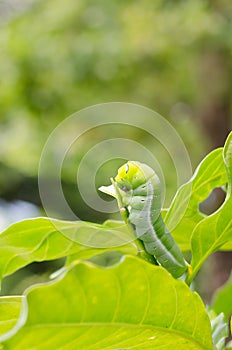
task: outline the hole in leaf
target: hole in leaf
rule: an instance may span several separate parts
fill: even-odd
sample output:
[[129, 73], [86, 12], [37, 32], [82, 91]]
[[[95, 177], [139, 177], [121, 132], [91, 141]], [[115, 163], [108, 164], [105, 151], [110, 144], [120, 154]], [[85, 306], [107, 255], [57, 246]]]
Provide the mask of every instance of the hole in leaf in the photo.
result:
[[224, 201], [226, 196], [226, 192], [220, 187], [221, 188], [217, 188], [213, 189], [209, 196], [202, 202], [199, 205], [199, 211], [203, 213], [204, 214], [209, 215], [216, 211], [223, 203]]

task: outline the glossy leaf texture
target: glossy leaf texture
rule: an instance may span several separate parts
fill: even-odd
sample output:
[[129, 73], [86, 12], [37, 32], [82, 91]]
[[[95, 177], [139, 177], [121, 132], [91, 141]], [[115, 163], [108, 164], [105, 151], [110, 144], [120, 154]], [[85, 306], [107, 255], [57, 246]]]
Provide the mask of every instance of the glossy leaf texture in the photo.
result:
[[206, 217], [199, 210], [199, 204], [208, 197], [210, 193], [215, 187], [219, 187], [225, 185], [227, 181], [226, 171], [222, 154], [222, 148], [218, 148], [206, 156], [198, 166], [192, 178], [185, 184], [180, 187], [169, 208], [166, 213], [164, 220], [166, 224], [182, 251], [186, 251], [190, 250], [191, 235], [197, 224]]
[[27, 306], [21, 316], [20, 322], [24, 321], [25, 325], [13, 328], [15, 334], [9, 338], [5, 336], [0, 339], [4, 349], [20, 350], [39, 349], [48, 350], [53, 349], [88, 350], [136, 349], [140, 350], [161, 348], [168, 349], [175, 348], [181, 350], [213, 349], [210, 322], [203, 303], [198, 295], [194, 293], [181, 281], [175, 280], [165, 269], [150, 264], [136, 257], [128, 256], [121, 262], [109, 268], [102, 268], [86, 262], [80, 262], [71, 266], [52, 283], [31, 287], [26, 293]]
[[46, 218], [36, 218], [22, 221], [12, 225], [0, 234], [0, 278], [10, 274], [22, 267], [27, 265], [35, 261], [42, 261], [55, 259], [71, 255], [75, 253], [78, 258], [87, 258], [105, 251], [116, 250], [124, 254], [132, 254], [136, 255], [138, 252], [137, 246], [130, 235], [130, 232], [126, 230], [126, 225], [122, 226], [114, 222], [107, 222], [102, 225], [79, 221], [75, 222], [62, 221]]
[[217, 211], [200, 222], [195, 228], [193, 233], [191, 242], [192, 258], [192, 273], [188, 277], [187, 281], [190, 283], [202, 265], [209, 255], [220, 249], [225, 248], [232, 250], [232, 198], [231, 194], [232, 184], [232, 134], [231, 132], [227, 139], [223, 152], [223, 158], [227, 173], [228, 190], [226, 198], [223, 204]]

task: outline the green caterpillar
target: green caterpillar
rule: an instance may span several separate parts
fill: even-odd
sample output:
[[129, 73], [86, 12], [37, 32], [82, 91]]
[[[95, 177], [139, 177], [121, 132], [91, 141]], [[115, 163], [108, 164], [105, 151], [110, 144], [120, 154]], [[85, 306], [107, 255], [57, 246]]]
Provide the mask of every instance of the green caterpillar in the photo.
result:
[[118, 202], [125, 220], [132, 225], [136, 233], [136, 237], [142, 241], [147, 252], [155, 257], [155, 259], [175, 277], [178, 278], [187, 270], [188, 266], [180, 250], [164, 223], [161, 214], [161, 190], [160, 181], [156, 173], [147, 165], [134, 161], [130, 161], [119, 168], [117, 176], [112, 180], [117, 196]]

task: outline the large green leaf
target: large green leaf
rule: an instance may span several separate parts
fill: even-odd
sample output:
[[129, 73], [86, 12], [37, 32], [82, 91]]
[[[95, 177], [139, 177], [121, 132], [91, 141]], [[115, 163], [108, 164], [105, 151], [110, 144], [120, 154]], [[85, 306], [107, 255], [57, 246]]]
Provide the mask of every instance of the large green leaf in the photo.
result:
[[41, 261], [55, 259], [77, 253], [79, 258], [87, 258], [105, 251], [116, 250], [123, 253], [137, 254], [138, 250], [135, 241], [131, 241], [130, 232], [126, 230], [126, 225], [122, 226], [116, 223], [108, 222], [102, 225], [79, 221], [75, 222], [62, 221], [46, 218], [36, 218], [22, 221], [11, 226], [0, 234], [0, 276], [1, 278], [14, 272], [20, 268], [34, 261]]
[[126, 257], [124, 261], [110, 268], [102, 268], [86, 262], [80, 262], [67, 269], [65, 275], [61, 275], [55, 282], [44, 285], [31, 287], [26, 294], [28, 305], [28, 316], [26, 310], [22, 314], [21, 321], [26, 320], [22, 328], [15, 326], [15, 336], [7, 339], [0, 338], [4, 349], [20, 350], [25, 349], [43, 350], [58, 349], [78, 350], [147, 349], [171, 349], [175, 348], [180, 350], [207, 349], [213, 349], [210, 324], [205, 308], [199, 296], [191, 291], [184, 282], [173, 279], [171, 275], [161, 267], [155, 266], [135, 257]]
[[22, 298], [24, 297], [18, 296], [10, 296], [8, 297], [0, 297], [0, 337], [3, 333], [4, 334], [14, 327], [16, 324], [20, 315], [20, 312], [22, 304]]
[[176, 195], [173, 200], [170, 207], [167, 212], [165, 218], [165, 222], [182, 251], [190, 250], [190, 244], [192, 232], [198, 223], [206, 217], [199, 211], [199, 204], [209, 195], [213, 188], [221, 186], [227, 182], [226, 171], [223, 160], [222, 153], [222, 148], [218, 148], [206, 156], [199, 165], [191, 179], [178, 190]]
[[197, 225], [193, 233], [191, 242], [192, 252], [192, 273], [188, 277], [188, 283], [190, 283], [208, 256], [221, 248], [226, 247], [232, 250], [232, 198], [231, 194], [232, 184], [232, 134], [231, 132], [227, 139], [223, 152], [223, 157], [227, 172], [228, 189], [227, 194], [225, 201], [221, 207], [214, 213], [206, 218]]

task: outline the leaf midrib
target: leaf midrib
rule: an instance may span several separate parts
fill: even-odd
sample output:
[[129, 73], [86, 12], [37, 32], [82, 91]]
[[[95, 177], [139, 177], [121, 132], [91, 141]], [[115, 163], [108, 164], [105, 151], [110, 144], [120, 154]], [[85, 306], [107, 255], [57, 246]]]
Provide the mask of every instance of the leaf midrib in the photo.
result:
[[168, 328], [156, 326], [149, 324], [141, 324], [135, 325], [137, 324], [124, 323], [110, 322], [112, 323], [98, 322], [81, 322], [83, 323], [75, 322], [77, 323], [74, 322], [70, 323], [61, 323], [57, 324], [55, 323], [28, 325], [24, 325], [24, 329], [29, 328], [35, 329], [40, 328], [49, 328], [78, 327], [116, 327], [136, 329], [136, 328], [140, 329], [147, 328], [156, 330], [160, 332], [167, 333], [175, 334], [192, 342], [196, 344], [205, 350], [212, 350], [212, 348], [209, 348], [204, 345], [195, 339], [189, 334], [184, 333], [180, 331]]
[[[201, 185], [196, 186], [197, 182], [194, 185], [194, 180], [192, 181], [191, 180], [185, 184], [179, 189], [186, 187], [190, 183], [192, 182], [192, 189], [193, 189], [190, 195], [186, 196], [180, 201], [178, 203], [175, 208], [174, 212], [178, 212], [178, 210], [182, 208], [182, 203], [188, 200], [190, 205], [192, 201], [193, 203], [194, 201], [194, 205], [189, 207], [188, 211], [189, 209], [192, 213], [193, 212], [195, 207], [196, 207], [194, 200], [195, 200], [195, 193], [196, 193], [203, 187], [207, 184], [211, 182], [211, 181], [215, 181], [217, 178], [221, 178], [224, 172], [221, 172], [220, 175], [217, 174], [208, 180], [207, 180], [202, 183], [199, 184]], [[172, 207], [173, 209], [174, 203], [174, 201], [173, 200], [173, 206], [171, 205], [167, 210], [168, 210], [165, 216], [165, 222], [169, 222], [167, 221], [170, 220], [170, 215], [172, 215]], [[189, 217], [184, 215], [184, 219]]]

